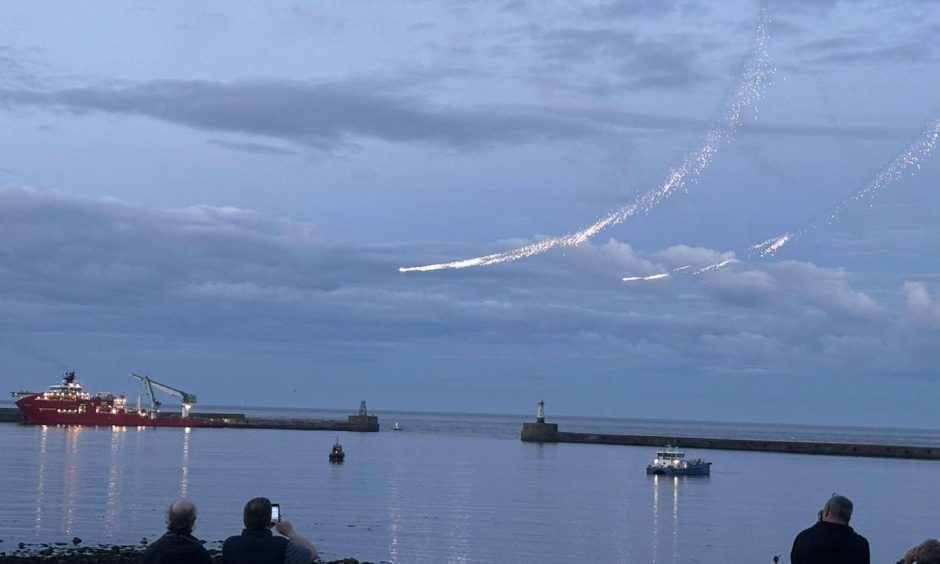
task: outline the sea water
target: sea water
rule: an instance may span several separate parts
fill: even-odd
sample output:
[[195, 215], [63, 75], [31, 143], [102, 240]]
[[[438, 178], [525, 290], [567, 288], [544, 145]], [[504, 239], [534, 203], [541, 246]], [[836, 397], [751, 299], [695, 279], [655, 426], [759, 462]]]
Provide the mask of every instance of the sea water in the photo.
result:
[[[241, 509], [248, 498], [264, 495], [281, 504], [282, 513], [330, 559], [348, 556], [379, 562], [409, 563], [468, 562], [704, 562], [771, 562], [773, 554], [782, 554], [785, 563], [794, 534], [813, 523], [819, 508], [834, 491], [855, 501], [854, 527], [871, 541], [873, 561], [894, 562], [908, 546], [940, 533], [933, 517], [940, 501], [940, 462], [721, 451], [687, 451], [713, 462], [711, 477], [647, 477], [644, 469], [656, 450], [643, 447], [523, 443], [518, 439], [524, 416], [379, 412], [382, 433], [356, 433], [231, 429], [128, 429], [0, 425], [0, 551], [11, 550], [16, 542], [65, 542], [78, 535], [85, 543], [137, 544], [143, 537], [153, 540], [163, 532], [165, 506], [178, 496], [190, 497], [198, 506], [197, 536], [214, 542], [241, 530]], [[865, 429], [551, 417], [565, 431], [940, 445], [940, 432], [919, 430]], [[345, 417], [342, 413], [308, 410], [238, 410], [260, 416]], [[328, 463], [329, 448], [338, 437], [348, 454], [343, 464]], [[390, 430], [396, 420], [405, 430]]]

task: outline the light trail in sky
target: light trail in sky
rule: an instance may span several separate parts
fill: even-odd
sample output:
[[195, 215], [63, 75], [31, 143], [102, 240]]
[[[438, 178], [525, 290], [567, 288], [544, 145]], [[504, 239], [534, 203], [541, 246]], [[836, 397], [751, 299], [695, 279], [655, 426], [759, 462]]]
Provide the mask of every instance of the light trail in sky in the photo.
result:
[[672, 269], [668, 271], [644, 276], [631, 276], [623, 277], [621, 281], [628, 282], [639, 282], [661, 280], [671, 277], [679, 273], [695, 276], [711, 271], [720, 269], [739, 260], [734, 257], [730, 257], [721, 260], [693, 270], [691, 265], [686, 265]]
[[[892, 183], [898, 180], [909, 170], [911, 175], [921, 168], [922, 163], [931, 156], [940, 138], [940, 112], [928, 122], [921, 133], [892, 160], [886, 165], [863, 187], [838, 201], [800, 228], [757, 243], [748, 247], [746, 255], [764, 258], [772, 256], [787, 244], [793, 241], [824, 224], [831, 225], [834, 221], [849, 204], [865, 199], [871, 200]], [[623, 278], [623, 282], [651, 281], [664, 279], [678, 272], [690, 269], [690, 264], [667, 271], [644, 276], [628, 276]], [[690, 272], [693, 275], [719, 269], [736, 260], [727, 259]]]
[[899, 179], [912, 168], [909, 174], [914, 175], [920, 168], [923, 161], [930, 157], [940, 138], [940, 114], [936, 114], [930, 121], [918, 137], [907, 146], [889, 163], [880, 169], [871, 181], [861, 188], [830, 206], [821, 214], [794, 231], [785, 233], [752, 246], [748, 249], [752, 254], [757, 253], [762, 257], [772, 256], [787, 244], [824, 224], [830, 225], [849, 204], [865, 199], [872, 200], [886, 187]]
[[581, 245], [607, 228], [620, 223], [639, 213], [648, 213], [678, 189], [697, 179], [712, 161], [722, 142], [728, 141], [739, 128], [746, 114], [762, 96], [770, 75], [767, 36], [768, 19], [765, 1], [759, 2], [755, 33], [751, 43], [742, 73], [729, 100], [720, 116], [703, 136], [701, 146], [688, 151], [680, 160], [680, 164], [672, 168], [661, 185], [637, 197], [634, 202], [611, 212], [594, 223], [576, 232], [563, 236], [551, 238], [503, 252], [467, 259], [421, 266], [400, 267], [399, 272], [422, 272], [490, 265], [518, 260], [538, 255], [559, 247], [571, 247]]

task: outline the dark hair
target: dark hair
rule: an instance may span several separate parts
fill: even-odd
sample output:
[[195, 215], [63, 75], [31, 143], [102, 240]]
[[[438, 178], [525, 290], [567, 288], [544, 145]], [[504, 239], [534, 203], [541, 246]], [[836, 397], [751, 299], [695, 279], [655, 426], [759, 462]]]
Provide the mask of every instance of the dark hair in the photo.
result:
[[917, 564], [940, 564], [940, 543], [935, 539], [928, 539], [920, 544], [917, 548], [916, 553], [916, 560]]
[[847, 498], [841, 495], [833, 494], [826, 503], [825, 508], [831, 513], [846, 523], [850, 522], [853, 510], [853, 503]]
[[270, 500], [265, 497], [258, 497], [250, 500], [245, 504], [243, 515], [244, 526], [249, 529], [263, 529], [269, 527], [272, 521], [272, 505]]
[[179, 499], [170, 504], [167, 510], [166, 519], [168, 531], [180, 531], [188, 533], [192, 532], [196, 519], [196, 506], [189, 501], [184, 499]]

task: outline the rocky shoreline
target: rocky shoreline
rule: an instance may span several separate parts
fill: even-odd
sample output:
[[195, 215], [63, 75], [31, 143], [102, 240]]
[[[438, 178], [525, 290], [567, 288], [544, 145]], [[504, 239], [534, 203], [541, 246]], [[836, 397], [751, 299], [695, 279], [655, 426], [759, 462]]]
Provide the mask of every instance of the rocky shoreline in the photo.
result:
[[[41, 543], [33, 544], [20, 542], [15, 544], [0, 539], [0, 564], [139, 564], [148, 543], [145, 538], [137, 545], [109, 545], [103, 544], [85, 545], [76, 537], [71, 542]], [[207, 548], [215, 563], [221, 563], [221, 541], [205, 543]], [[365, 561], [361, 562], [354, 558], [345, 558], [340, 560], [320, 561], [324, 564], [373, 564]]]

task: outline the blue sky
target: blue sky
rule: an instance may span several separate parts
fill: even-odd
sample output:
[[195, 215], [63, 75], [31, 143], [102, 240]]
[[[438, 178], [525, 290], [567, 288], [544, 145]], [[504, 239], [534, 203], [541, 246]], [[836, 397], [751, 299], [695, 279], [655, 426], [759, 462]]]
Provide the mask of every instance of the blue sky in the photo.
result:
[[[721, 114], [748, 57], [760, 5], [755, 1], [635, 0], [618, 2], [412, 1], [343, 3], [101, 3], [94, 11], [68, 2], [4, 6], [0, 24], [0, 230], [0, 355], [5, 389], [42, 388], [72, 367], [92, 390], [134, 391], [131, 370], [197, 393], [203, 402], [355, 408], [363, 398], [376, 408], [528, 413], [544, 398], [550, 413], [932, 427], [940, 359], [939, 164], [930, 157], [867, 200], [849, 203], [839, 216], [767, 258], [744, 256], [747, 246], [815, 220], [830, 204], [862, 188], [936, 118], [940, 96], [940, 7], [930, 1], [767, 1], [768, 48], [773, 80], [699, 178], [646, 214], [637, 216], [582, 245], [511, 263], [453, 271], [401, 274], [397, 267], [478, 256], [577, 230], [657, 186]], [[711, 261], [733, 252], [740, 261], [716, 272], [639, 285], [622, 283], [621, 277]]]

